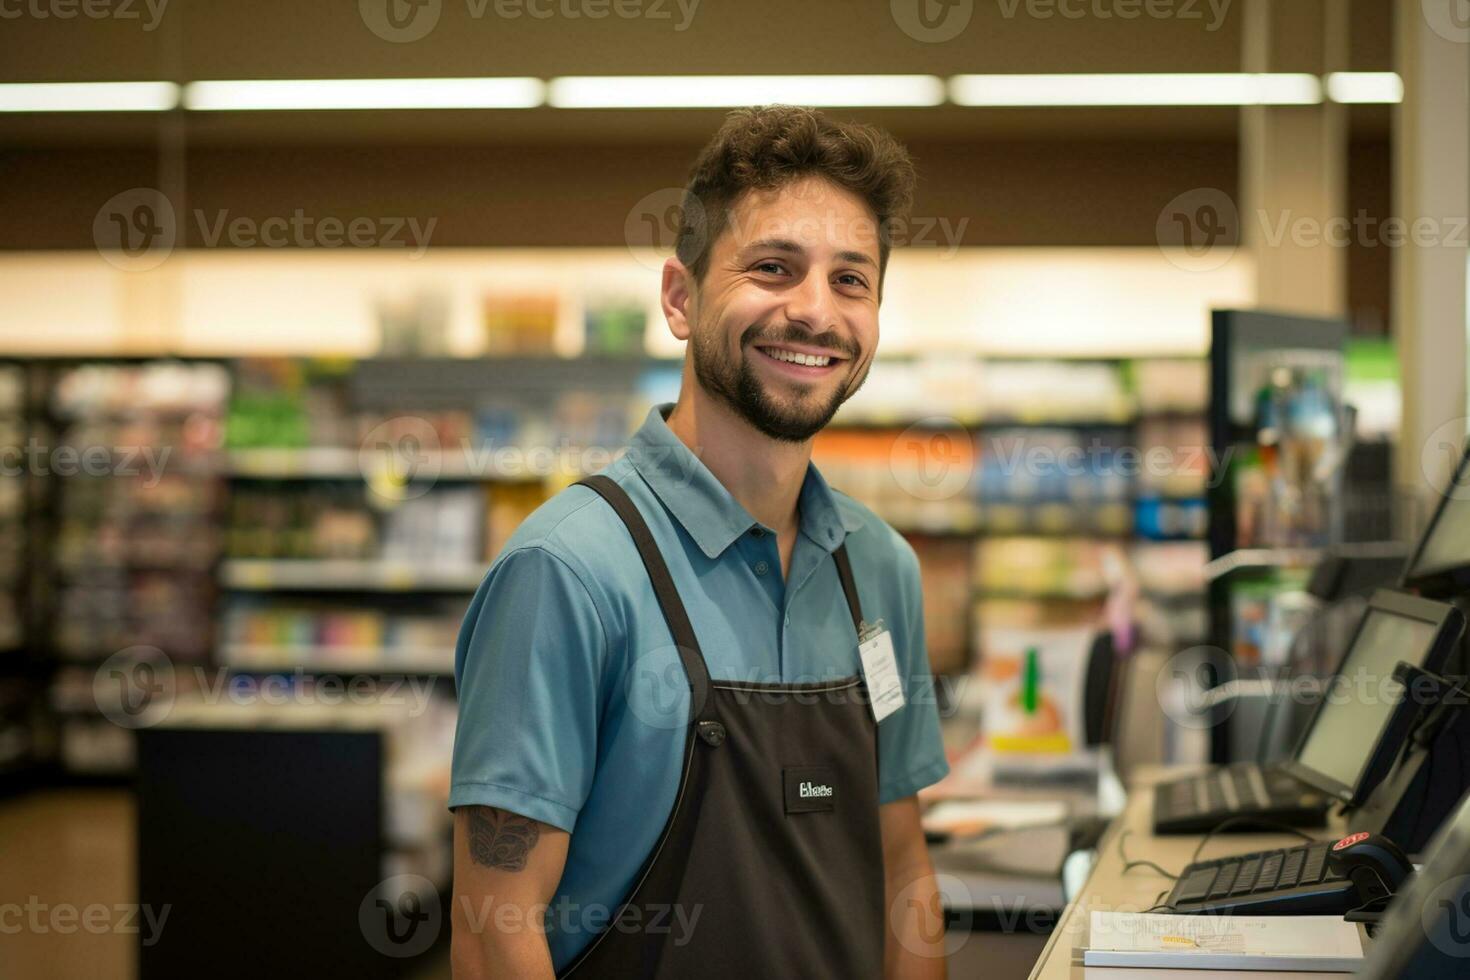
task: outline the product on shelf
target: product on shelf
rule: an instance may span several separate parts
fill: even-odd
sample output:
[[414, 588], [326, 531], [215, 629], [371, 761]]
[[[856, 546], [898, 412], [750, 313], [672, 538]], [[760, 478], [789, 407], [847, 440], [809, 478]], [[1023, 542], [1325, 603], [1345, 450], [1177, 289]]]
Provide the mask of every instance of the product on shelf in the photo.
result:
[[150, 645], [184, 661], [206, 660], [212, 643], [212, 589], [210, 571], [220, 552], [219, 515], [223, 491], [216, 472], [228, 378], [221, 364], [166, 362], [94, 363], [62, 368], [50, 396], [57, 443], [49, 459], [55, 518], [51, 559], [56, 575], [51, 640], [60, 658], [95, 662], [131, 645]]
[[972, 574], [973, 548], [967, 539], [959, 537], [932, 537], [911, 534], [908, 539], [920, 562], [923, 586], [925, 637], [931, 670], [936, 674], [961, 674], [969, 669], [969, 614], [973, 595]]
[[647, 323], [647, 307], [645, 302], [637, 297], [619, 296], [592, 296], [587, 298], [584, 313], [585, 342], [584, 353], [590, 355], [641, 356], [644, 352], [644, 340]]
[[482, 301], [482, 321], [485, 340], [484, 353], [490, 356], [538, 354], [549, 354], [554, 352], [554, 341], [559, 309], [559, 298], [554, 292], [521, 295], [487, 294]]

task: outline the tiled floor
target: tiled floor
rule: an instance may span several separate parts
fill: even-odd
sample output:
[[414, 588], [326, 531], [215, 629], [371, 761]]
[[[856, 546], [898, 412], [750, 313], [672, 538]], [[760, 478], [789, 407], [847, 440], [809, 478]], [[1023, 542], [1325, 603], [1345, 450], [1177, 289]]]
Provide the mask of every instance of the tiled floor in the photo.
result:
[[[32, 794], [0, 802], [0, 976], [7, 980], [133, 980], [137, 975], [137, 934], [127, 929], [148, 927], [127, 905], [136, 901], [134, 840], [135, 808], [131, 794], [123, 790], [68, 790]], [[447, 955], [411, 980], [439, 980], [450, 977]]]

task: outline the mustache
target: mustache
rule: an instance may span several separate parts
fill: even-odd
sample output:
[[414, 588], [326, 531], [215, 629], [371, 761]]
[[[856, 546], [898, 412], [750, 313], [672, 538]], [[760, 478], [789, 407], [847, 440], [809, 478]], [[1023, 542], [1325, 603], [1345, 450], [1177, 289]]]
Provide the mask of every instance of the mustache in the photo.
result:
[[741, 347], [763, 344], [788, 344], [817, 346], [836, 351], [849, 360], [855, 360], [860, 352], [857, 344], [831, 330], [820, 334], [813, 334], [789, 323], [779, 327], [769, 328], [754, 324], [746, 328], [741, 337]]

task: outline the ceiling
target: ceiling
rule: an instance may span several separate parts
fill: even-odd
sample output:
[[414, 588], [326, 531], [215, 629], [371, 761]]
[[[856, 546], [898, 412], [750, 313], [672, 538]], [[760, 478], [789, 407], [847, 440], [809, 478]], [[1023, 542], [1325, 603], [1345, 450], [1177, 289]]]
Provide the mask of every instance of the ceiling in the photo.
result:
[[[60, 19], [52, 14], [65, 0], [29, 0], [0, 26], [0, 81], [42, 81], [530, 75], [709, 74], [1164, 72], [1239, 71], [1248, 3], [1290, 3], [1270, 46], [1272, 71], [1325, 71], [1314, 30], [1293, 26], [1335, 0], [962, 0], [946, 9], [969, 20], [941, 22], [948, 39], [928, 41], [913, 16], [919, 0], [426, 0], [416, 9], [403, 0], [320, 3], [257, 0], [92, 0], [91, 9], [109, 16]], [[533, 110], [183, 114], [183, 122], [150, 114], [0, 115], [0, 145], [148, 143], [170, 134], [194, 144], [277, 143], [523, 143], [680, 141], [707, 134], [721, 113], [715, 110]], [[936, 108], [852, 111], [909, 139], [965, 140], [1105, 136], [1111, 138], [1233, 138], [1239, 114], [1233, 109], [985, 109], [942, 106]], [[1350, 1], [1348, 71], [1391, 69], [1391, 0]], [[1389, 114], [1384, 106], [1352, 107], [1353, 132], [1385, 133]], [[383, 17], [388, 2], [422, 19], [404, 21], [424, 36], [400, 42]]]

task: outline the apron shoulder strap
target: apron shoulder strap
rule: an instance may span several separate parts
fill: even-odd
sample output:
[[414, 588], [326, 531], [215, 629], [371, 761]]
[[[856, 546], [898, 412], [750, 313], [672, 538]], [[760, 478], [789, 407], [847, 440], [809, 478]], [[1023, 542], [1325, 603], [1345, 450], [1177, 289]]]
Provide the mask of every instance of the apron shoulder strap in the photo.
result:
[[833, 553], [842, 588], [852, 617], [855, 629], [861, 639], [863, 628], [863, 616], [851, 564], [844, 544], [839, 545]]
[[716, 722], [717, 718], [712, 700], [709, 696], [710, 678], [704, 658], [688, 615], [650, 529], [637, 507], [621, 486], [607, 476], [599, 474], [576, 481], [595, 491], [609, 503], [626, 526], [634, 541], [647, 571], [663, 614], [672, 635], [690, 685], [694, 721], [699, 722]]

